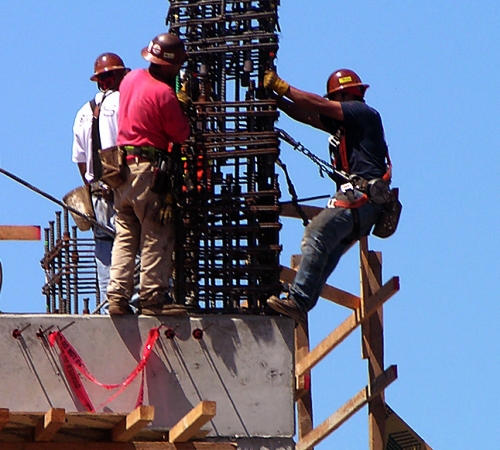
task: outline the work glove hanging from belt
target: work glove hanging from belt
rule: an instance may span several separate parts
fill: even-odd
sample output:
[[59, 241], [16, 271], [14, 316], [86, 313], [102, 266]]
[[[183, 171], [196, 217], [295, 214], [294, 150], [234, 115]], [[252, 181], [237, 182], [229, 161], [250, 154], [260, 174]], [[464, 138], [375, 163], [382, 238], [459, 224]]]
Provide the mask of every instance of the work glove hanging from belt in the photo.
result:
[[172, 195], [169, 193], [165, 195], [160, 195], [160, 206], [157, 217], [157, 221], [161, 224], [164, 225], [172, 220], [173, 206], [173, 200]]
[[186, 92], [185, 90], [181, 89], [176, 94], [178, 100], [184, 112], [189, 112], [192, 106], [192, 100]]
[[267, 70], [264, 76], [263, 83], [265, 88], [270, 89], [276, 92], [279, 96], [283, 96], [289, 91], [290, 85], [285, 81], [278, 76], [277, 73], [271, 70]]

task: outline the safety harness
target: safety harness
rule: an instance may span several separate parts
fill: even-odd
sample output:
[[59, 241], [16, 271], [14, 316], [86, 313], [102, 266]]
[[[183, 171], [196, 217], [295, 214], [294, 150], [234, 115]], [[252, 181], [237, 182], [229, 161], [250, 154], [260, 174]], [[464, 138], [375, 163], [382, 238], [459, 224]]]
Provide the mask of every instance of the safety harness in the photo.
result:
[[[359, 236], [359, 215], [356, 209], [370, 201], [384, 206], [384, 210], [371, 233], [378, 237], [383, 238], [391, 236], [396, 230], [400, 217], [402, 206], [398, 198], [398, 188], [389, 189], [392, 173], [392, 164], [388, 152], [386, 154], [386, 173], [380, 178], [366, 180], [356, 175], [350, 175], [346, 171], [336, 169], [335, 155], [332, 151], [330, 155], [332, 160], [330, 164], [320, 158], [294, 139], [282, 129], [276, 128], [280, 139], [288, 143], [296, 150], [302, 153], [314, 162], [318, 167], [322, 177], [326, 174], [341, 187], [333, 198], [329, 201], [327, 207], [333, 208], [338, 207], [351, 209], [354, 223], [354, 235]], [[333, 148], [339, 148], [339, 156], [342, 162], [342, 169], [350, 170], [344, 141], [341, 130], [334, 135], [330, 136], [329, 141]], [[288, 176], [287, 181], [290, 187], [291, 181]]]
[[390, 201], [391, 197], [389, 186], [391, 180], [392, 166], [389, 155], [387, 150], [385, 157], [387, 170], [382, 178], [367, 180], [357, 175], [351, 175], [346, 143], [346, 135], [344, 127], [339, 127], [336, 134], [330, 136], [329, 140], [330, 146], [330, 157], [334, 168], [339, 167], [339, 159], [342, 170], [347, 174], [349, 181], [340, 185], [340, 188], [332, 199], [328, 203], [328, 208], [343, 208], [350, 209], [353, 219], [353, 235], [357, 238], [360, 234], [360, 222], [358, 208], [366, 204], [371, 200], [375, 203], [383, 205]]
[[[371, 200], [378, 204], [383, 204], [390, 200], [389, 189], [392, 173], [392, 164], [387, 150], [385, 157], [387, 170], [385, 174], [380, 178], [373, 179], [369, 181], [357, 175], [350, 175], [350, 167], [347, 153], [345, 131], [341, 126], [335, 135], [329, 136], [331, 164], [335, 168], [339, 167], [338, 163], [340, 159], [341, 172], [345, 174], [348, 179], [346, 183], [341, 184], [338, 192], [329, 203], [328, 207], [338, 207], [352, 209], [356, 209], [362, 206]], [[362, 195], [356, 195], [355, 190], [359, 191]], [[338, 152], [333, 151], [338, 148]]]

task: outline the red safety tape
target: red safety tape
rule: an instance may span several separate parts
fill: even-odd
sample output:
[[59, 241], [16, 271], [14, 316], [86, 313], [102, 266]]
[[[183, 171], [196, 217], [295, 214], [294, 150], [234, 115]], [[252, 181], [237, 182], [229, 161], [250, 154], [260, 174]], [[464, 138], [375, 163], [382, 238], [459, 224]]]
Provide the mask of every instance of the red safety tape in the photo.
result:
[[158, 338], [160, 329], [163, 325], [150, 329], [142, 354], [141, 359], [137, 365], [121, 384], [105, 384], [98, 381], [91, 373], [78, 353], [60, 331], [50, 333], [48, 337], [49, 342], [52, 347], [57, 344], [60, 351], [64, 371], [70, 386], [75, 394], [86, 409], [90, 412], [96, 412], [86, 390], [79, 377], [76, 370], [92, 382], [108, 390], [121, 388], [98, 407], [101, 408], [105, 405], [111, 402], [119, 395], [132, 383], [139, 373], [142, 375], [136, 405], [136, 407], [143, 404], [144, 394], [144, 370]]
[[95, 409], [92, 403], [84, 386], [81, 381], [75, 368], [66, 355], [61, 355], [62, 357], [63, 369], [69, 384], [71, 388], [77, 397], [88, 412], [95, 412]]
[[[152, 352], [154, 346], [159, 336], [159, 331], [162, 326], [161, 324], [159, 327], [155, 327], [149, 330], [147, 339], [144, 347], [143, 352], [141, 359], [136, 367], [125, 380], [121, 385], [122, 386], [119, 391], [114, 394], [104, 402], [100, 406], [100, 408], [109, 403], [122, 393], [125, 388], [136, 378], [139, 373], [143, 371]], [[139, 394], [137, 402], [139, 402], [142, 395], [143, 398], [144, 381], [144, 377], [142, 377], [141, 385], [139, 390]]]

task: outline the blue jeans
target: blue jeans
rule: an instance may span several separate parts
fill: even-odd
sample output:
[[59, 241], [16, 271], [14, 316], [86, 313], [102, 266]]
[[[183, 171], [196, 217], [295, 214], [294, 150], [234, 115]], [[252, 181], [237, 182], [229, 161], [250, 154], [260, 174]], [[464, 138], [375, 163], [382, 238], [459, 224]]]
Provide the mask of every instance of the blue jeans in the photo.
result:
[[[95, 258], [97, 269], [97, 274], [99, 287], [100, 301], [104, 301], [106, 297], [106, 292], [110, 277], [111, 256], [113, 241], [107, 233], [97, 227], [94, 228], [95, 252]], [[116, 213], [115, 213], [112, 201], [104, 199], [101, 195], [92, 195], [92, 199], [96, 221], [101, 224], [106, 226], [114, 230], [115, 226], [114, 222]]]
[[302, 258], [299, 269], [293, 282], [289, 288], [289, 292], [294, 301], [305, 311], [311, 310], [316, 304], [324, 284], [337, 265], [342, 255], [350, 246], [356, 240], [361, 236], [367, 235], [373, 225], [380, 216], [383, 210], [382, 206], [369, 202], [356, 209], [359, 216], [359, 233], [355, 233], [354, 226], [353, 211], [345, 208], [326, 208], [312, 220], [306, 228], [301, 245]]

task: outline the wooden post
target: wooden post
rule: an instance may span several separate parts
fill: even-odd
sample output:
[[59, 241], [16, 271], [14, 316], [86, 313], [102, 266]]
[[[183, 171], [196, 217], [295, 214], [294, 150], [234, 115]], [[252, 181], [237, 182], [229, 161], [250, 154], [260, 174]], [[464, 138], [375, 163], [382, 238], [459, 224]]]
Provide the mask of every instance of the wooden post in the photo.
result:
[[[311, 373], [308, 371], [296, 377], [296, 399], [298, 423], [298, 435], [299, 441], [313, 429], [312, 393], [311, 390]], [[295, 352], [296, 362], [302, 360], [302, 358], [308, 355], [310, 349], [308, 327], [308, 321], [304, 324], [298, 324], [295, 329]], [[291, 265], [293, 270], [297, 271], [300, 261], [300, 255], [293, 255], [291, 259]]]
[[[368, 363], [369, 385], [384, 372], [384, 346], [383, 323], [383, 309], [381, 305], [376, 312], [366, 321], [362, 325], [362, 346], [363, 358], [367, 359]], [[365, 300], [380, 289], [382, 277], [382, 260], [380, 252], [373, 252], [368, 249], [368, 237], [363, 237], [360, 241], [360, 257], [361, 303], [362, 307], [361, 314], [365, 314]], [[371, 399], [368, 404], [369, 422], [369, 450], [384, 450], [385, 420], [386, 421], [384, 391], [382, 390], [380, 394]]]

